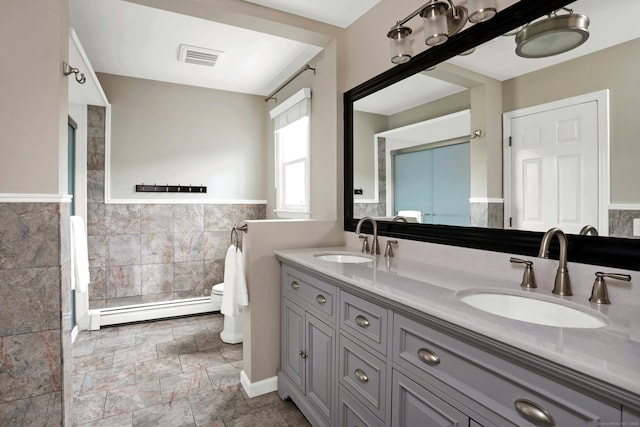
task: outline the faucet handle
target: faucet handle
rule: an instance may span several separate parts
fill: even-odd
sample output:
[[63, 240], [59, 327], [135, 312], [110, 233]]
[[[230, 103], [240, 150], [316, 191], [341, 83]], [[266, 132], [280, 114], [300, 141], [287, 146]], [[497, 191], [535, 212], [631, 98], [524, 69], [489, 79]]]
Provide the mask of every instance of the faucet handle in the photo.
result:
[[514, 263], [525, 264], [525, 267], [522, 280], [521, 287], [529, 289], [533, 288], [537, 288], [537, 287], [533, 270], [533, 262], [513, 257], [511, 257], [509, 262]]
[[392, 245], [398, 246], [398, 241], [396, 240], [387, 240], [385, 250], [384, 257], [390, 257], [388, 258], [394, 257]]
[[371, 251], [369, 249], [368, 236], [359, 235], [359, 238], [363, 240], [361, 251], [361, 253], [363, 253], [367, 254]]
[[589, 301], [594, 302], [598, 304], [611, 304], [608, 295], [605, 279], [605, 277], [626, 281], [631, 281], [631, 276], [626, 274], [612, 273], [608, 273], [596, 272], [595, 274], [596, 278], [593, 285], [591, 298], [590, 296]]

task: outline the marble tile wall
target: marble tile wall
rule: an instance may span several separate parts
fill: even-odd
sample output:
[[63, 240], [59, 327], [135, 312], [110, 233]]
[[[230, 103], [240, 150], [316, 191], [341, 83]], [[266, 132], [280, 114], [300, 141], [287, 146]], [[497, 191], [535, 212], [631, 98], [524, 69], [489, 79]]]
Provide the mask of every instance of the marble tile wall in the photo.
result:
[[630, 237], [640, 238], [637, 236], [633, 236], [633, 219], [640, 219], [640, 210], [631, 210], [609, 209], [609, 235], [612, 237], [625, 237], [632, 238]]
[[31, 425], [54, 426], [63, 424], [63, 419], [68, 419], [71, 412], [70, 300], [69, 203], [2, 203], [0, 210], [0, 425]]
[[224, 258], [230, 242], [230, 232], [233, 225], [241, 224], [246, 220], [266, 218], [266, 205], [150, 204], [109, 204], [104, 206], [104, 215], [97, 217], [94, 209], [89, 210], [88, 227], [88, 242], [91, 280], [90, 291], [90, 308], [102, 308], [205, 296], [209, 294], [212, 286], [223, 281]]
[[471, 222], [471, 226], [477, 227], [494, 228], [504, 228], [504, 203], [500, 202], [473, 202], [470, 204]]
[[104, 108], [88, 106], [88, 189], [87, 230], [91, 281], [89, 299], [92, 309], [206, 296], [210, 294], [212, 286], [223, 281], [224, 256], [229, 245], [231, 228], [250, 220], [266, 218], [266, 205], [259, 204], [104, 204]]
[[361, 218], [366, 216], [375, 217], [381, 217], [386, 216], [386, 140], [383, 138], [379, 138], [378, 141], [378, 197], [379, 203], [354, 203], [354, 218]]

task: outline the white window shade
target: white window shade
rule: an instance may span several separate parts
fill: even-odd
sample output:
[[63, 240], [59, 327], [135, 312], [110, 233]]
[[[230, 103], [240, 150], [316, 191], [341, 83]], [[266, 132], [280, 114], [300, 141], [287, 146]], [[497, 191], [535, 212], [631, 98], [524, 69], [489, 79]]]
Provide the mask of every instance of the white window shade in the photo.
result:
[[274, 131], [281, 129], [305, 116], [310, 116], [311, 102], [311, 88], [303, 88], [292, 96], [270, 111], [270, 116], [274, 121]]

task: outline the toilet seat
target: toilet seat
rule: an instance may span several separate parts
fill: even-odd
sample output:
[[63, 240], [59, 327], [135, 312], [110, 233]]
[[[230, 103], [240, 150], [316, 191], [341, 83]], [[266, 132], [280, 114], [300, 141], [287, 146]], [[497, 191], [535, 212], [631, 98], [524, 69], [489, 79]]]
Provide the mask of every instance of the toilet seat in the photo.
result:
[[214, 295], [222, 295], [223, 293], [224, 287], [224, 283], [221, 283], [214, 285], [212, 288], [211, 294]]

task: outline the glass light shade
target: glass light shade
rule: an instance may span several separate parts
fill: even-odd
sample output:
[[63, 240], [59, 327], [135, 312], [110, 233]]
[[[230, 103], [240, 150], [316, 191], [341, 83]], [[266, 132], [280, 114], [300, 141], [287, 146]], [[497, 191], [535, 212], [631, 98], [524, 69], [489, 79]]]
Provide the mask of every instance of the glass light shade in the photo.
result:
[[388, 32], [387, 36], [390, 40], [391, 62], [395, 64], [400, 64], [408, 62], [412, 57], [412, 51], [411, 40], [408, 36], [413, 32], [409, 27], [397, 26]]
[[588, 27], [589, 25], [589, 18], [585, 15], [575, 14], [553, 16], [533, 23], [525, 27], [517, 33], [516, 38], [517, 45], [516, 50], [516, 55], [527, 58], [541, 58], [555, 55], [569, 51], [583, 44], [589, 37]]
[[448, 6], [443, 3], [435, 3], [426, 7], [420, 14], [424, 21], [424, 25], [425, 43], [430, 46], [436, 46], [444, 43], [448, 40], [449, 34], [446, 12], [447, 12]]
[[496, 15], [497, 11], [497, 0], [468, 0], [467, 5], [469, 16], [469, 21], [473, 23], [477, 23], [486, 21], [492, 18]]

